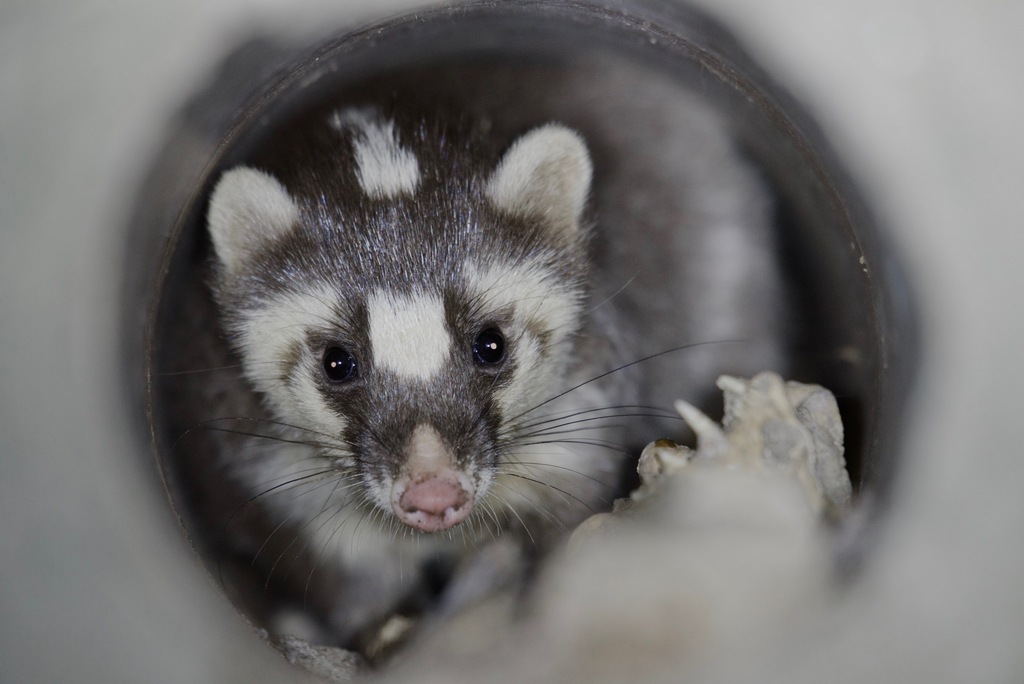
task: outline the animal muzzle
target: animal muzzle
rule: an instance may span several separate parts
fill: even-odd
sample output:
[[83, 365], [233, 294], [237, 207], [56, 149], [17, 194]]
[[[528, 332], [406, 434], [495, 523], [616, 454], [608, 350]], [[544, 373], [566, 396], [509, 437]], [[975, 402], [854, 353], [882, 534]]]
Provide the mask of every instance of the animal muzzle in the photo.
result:
[[455, 465], [451, 450], [432, 426], [421, 423], [413, 432], [404, 452], [404, 465], [400, 475], [394, 480], [391, 491], [390, 502], [394, 513], [399, 520], [412, 527], [429, 532], [442, 531], [454, 527], [467, 518], [473, 508], [475, 500], [475, 488], [469, 476]]
[[420, 474], [410, 478], [404, 477], [396, 481], [392, 489], [391, 502], [394, 513], [402, 522], [412, 527], [429, 532], [443, 531], [459, 524], [468, 516], [474, 505], [474, 488], [468, 478], [463, 474], [449, 468], [439, 472]]

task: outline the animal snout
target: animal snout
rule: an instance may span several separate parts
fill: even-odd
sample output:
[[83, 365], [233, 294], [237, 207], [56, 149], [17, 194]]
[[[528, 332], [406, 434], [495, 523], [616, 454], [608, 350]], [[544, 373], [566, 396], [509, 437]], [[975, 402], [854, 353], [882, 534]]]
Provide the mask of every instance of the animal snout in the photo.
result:
[[442, 531], [456, 526], [466, 518], [472, 509], [474, 501], [473, 487], [465, 476], [450, 470], [427, 474], [411, 480], [401, 480], [396, 483], [392, 495], [392, 507], [396, 516], [404, 523], [418, 529], [429, 532]]

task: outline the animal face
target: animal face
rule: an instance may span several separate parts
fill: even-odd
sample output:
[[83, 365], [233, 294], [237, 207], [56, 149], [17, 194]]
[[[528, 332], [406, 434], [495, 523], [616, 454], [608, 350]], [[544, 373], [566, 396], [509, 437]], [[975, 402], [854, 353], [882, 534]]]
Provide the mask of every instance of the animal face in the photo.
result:
[[290, 188], [268, 172], [242, 166], [225, 172], [210, 200], [209, 224], [218, 266], [214, 291], [228, 331], [249, 381], [279, 419], [350, 478], [360, 481], [360, 499], [418, 530], [439, 531], [458, 525], [475, 512], [515, 456], [517, 430], [530, 410], [558, 392], [572, 355], [585, 289], [585, 232], [580, 225], [591, 173], [587, 151], [577, 134], [553, 124], [527, 133], [490, 167], [475, 156], [472, 142], [417, 140], [418, 154], [404, 145], [400, 125], [362, 109], [333, 112], [322, 128], [332, 137], [317, 165]]

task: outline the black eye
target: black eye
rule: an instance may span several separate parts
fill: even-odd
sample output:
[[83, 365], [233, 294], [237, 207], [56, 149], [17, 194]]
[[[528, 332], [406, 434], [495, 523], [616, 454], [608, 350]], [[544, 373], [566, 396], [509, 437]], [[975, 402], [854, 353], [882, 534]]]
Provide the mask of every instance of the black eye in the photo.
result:
[[475, 360], [478, 365], [485, 366], [490, 366], [498, 364], [504, 360], [505, 354], [505, 340], [501, 332], [495, 328], [490, 328], [481, 332], [475, 339], [472, 347]]
[[350, 353], [344, 349], [339, 347], [330, 347], [325, 352], [323, 358], [323, 366], [326, 377], [333, 383], [341, 383], [355, 378], [357, 374], [357, 363], [355, 357]]

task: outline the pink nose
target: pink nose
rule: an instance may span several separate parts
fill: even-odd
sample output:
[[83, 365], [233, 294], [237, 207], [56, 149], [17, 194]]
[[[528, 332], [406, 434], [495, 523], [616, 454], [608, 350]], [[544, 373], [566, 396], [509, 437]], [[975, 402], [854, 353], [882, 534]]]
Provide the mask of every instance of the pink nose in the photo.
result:
[[396, 515], [402, 522], [418, 529], [430, 532], [445, 530], [455, 526], [467, 517], [473, 506], [473, 496], [472, 487], [455, 473], [448, 471], [423, 475], [413, 481], [401, 480], [395, 484], [392, 494], [392, 507]]

